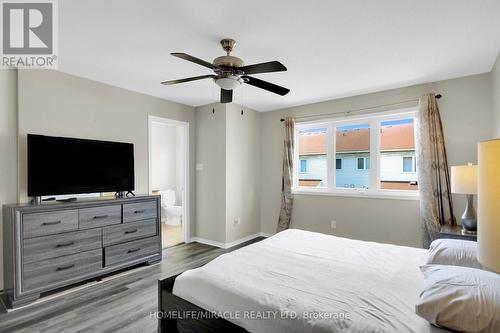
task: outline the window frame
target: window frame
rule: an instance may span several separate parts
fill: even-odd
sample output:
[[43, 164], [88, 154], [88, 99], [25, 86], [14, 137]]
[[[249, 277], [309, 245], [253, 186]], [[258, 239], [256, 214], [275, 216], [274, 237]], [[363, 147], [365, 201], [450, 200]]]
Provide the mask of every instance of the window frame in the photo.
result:
[[[312, 187], [298, 186], [299, 167], [294, 166], [292, 193], [302, 195], [324, 195], [354, 197], [417, 200], [419, 199], [419, 191], [382, 189], [380, 179], [380, 136], [381, 122], [385, 121], [414, 118], [414, 129], [418, 126], [416, 117], [417, 107], [409, 107], [388, 111], [371, 113], [360, 115], [341, 117], [336, 117], [310, 121], [296, 122], [294, 137], [296, 143], [294, 151], [294, 165], [299, 161], [299, 132], [306, 129], [319, 128], [326, 128], [327, 142], [327, 172], [326, 187]], [[336, 171], [336, 142], [335, 127], [368, 124], [370, 127], [370, 169], [364, 169], [370, 171], [370, 184], [368, 189], [356, 188], [344, 188], [336, 187], [335, 175]]]

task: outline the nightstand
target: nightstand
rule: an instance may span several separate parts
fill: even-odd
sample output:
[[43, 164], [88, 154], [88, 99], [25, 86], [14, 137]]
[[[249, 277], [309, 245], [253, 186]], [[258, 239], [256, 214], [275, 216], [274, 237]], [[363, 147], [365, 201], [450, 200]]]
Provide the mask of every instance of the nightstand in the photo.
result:
[[440, 230], [439, 234], [439, 238], [460, 239], [473, 241], [477, 241], [477, 234], [472, 234], [462, 233], [462, 227], [458, 225], [456, 226], [443, 225]]

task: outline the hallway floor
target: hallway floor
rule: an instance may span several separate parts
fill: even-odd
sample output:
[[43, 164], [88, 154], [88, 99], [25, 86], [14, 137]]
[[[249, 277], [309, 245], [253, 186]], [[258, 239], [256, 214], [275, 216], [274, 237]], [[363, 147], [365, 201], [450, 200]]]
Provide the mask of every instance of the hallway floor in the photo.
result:
[[161, 223], [162, 229], [162, 247], [165, 248], [169, 247], [183, 243], [183, 230], [182, 225], [172, 226], [173, 225], [168, 225], [164, 223]]

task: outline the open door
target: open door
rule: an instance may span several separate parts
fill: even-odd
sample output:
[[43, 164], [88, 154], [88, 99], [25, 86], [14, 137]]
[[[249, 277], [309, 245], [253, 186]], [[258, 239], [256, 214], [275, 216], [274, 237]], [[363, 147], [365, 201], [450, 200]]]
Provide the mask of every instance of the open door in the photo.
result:
[[189, 170], [189, 123], [170, 119], [150, 116], [149, 121], [149, 190], [151, 194], [161, 195], [162, 203], [161, 214], [162, 244], [163, 248], [174, 246], [189, 241], [189, 208], [188, 182]]

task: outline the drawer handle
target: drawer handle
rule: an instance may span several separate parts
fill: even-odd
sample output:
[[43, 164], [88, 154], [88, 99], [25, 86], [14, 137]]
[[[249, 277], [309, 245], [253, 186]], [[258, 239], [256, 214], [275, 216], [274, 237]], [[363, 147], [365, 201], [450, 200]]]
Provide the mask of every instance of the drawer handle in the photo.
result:
[[69, 246], [74, 245], [74, 241], [70, 241], [70, 242], [58, 244], [57, 243], [56, 248], [66, 247]]
[[106, 218], [110, 215], [106, 214], [104, 215], [98, 215], [94, 216], [94, 219], [99, 219]]
[[76, 264], [72, 264], [70, 265], [59, 267], [57, 267], [56, 271], [61, 271], [70, 269], [76, 266], [74, 265]]
[[131, 229], [133, 230], [128, 230], [124, 232], [126, 234], [130, 234], [135, 233], [139, 230], [137, 229]]
[[145, 210], [136, 210], [135, 209], [134, 214], [139, 214], [144, 213]]
[[57, 221], [49, 222], [43, 222], [42, 225], [45, 226], [60, 224], [61, 222], [61, 220]]
[[136, 248], [134, 249], [128, 250], [127, 253], [132, 253], [137, 252], [141, 249], [140, 248]]

